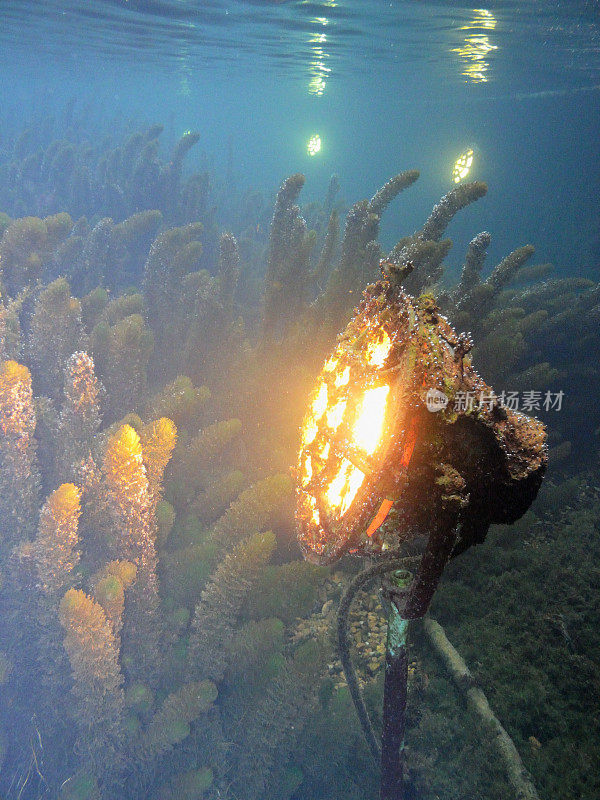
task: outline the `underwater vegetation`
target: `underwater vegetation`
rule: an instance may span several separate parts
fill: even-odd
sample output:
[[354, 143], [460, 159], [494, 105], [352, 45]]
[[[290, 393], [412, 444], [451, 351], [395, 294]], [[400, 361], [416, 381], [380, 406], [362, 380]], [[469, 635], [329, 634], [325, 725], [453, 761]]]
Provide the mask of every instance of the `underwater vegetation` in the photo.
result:
[[160, 139], [165, 128], [161, 125], [153, 125], [142, 131], [133, 132], [116, 145], [109, 134], [89, 136], [82, 120], [71, 119], [71, 124], [62, 130], [60, 139], [52, 138], [56, 121], [47, 118], [31, 125], [6, 147], [0, 173], [0, 206], [12, 217], [25, 216], [33, 211], [50, 213], [54, 209], [68, 212], [74, 216], [110, 214], [121, 219], [143, 209], [158, 209], [173, 223], [200, 219], [206, 210], [209, 174], [183, 176], [183, 164], [187, 155], [200, 139], [200, 134], [187, 131], [179, 138], [165, 162], [159, 155]]
[[[457, 213], [486, 194], [485, 183], [460, 184], [441, 199], [421, 228], [384, 253], [378, 238], [380, 218], [389, 204], [419, 178], [415, 169], [397, 174], [372, 197], [343, 211], [334, 177], [323, 202], [300, 206], [304, 177], [298, 173], [283, 181], [271, 213], [262, 197], [230, 187], [232, 213], [221, 227], [208, 176], [186, 175], [183, 159], [200, 137], [186, 133], [166, 162], [160, 158], [158, 125], [120, 143], [86, 143], [81, 133], [53, 143], [47, 130], [24, 132], [0, 167], [0, 422], [0, 695], [0, 791], [8, 798], [227, 798], [231, 800], [375, 798], [378, 781], [331, 644], [333, 611], [354, 564], [343, 563], [338, 573], [302, 562], [294, 534], [292, 477], [300, 420], [315, 377], [366, 284], [377, 279], [380, 264], [406, 273], [405, 289], [435, 299], [458, 330], [472, 331], [480, 374], [501, 390], [567, 391], [584, 398], [597, 368], [595, 353], [600, 296], [597, 283], [577, 278], [550, 278], [550, 265], [527, 265], [534, 248], [521, 246], [489, 269], [484, 263], [490, 233], [473, 237], [454, 285], [447, 264], [451, 243], [445, 233]], [[592, 707], [599, 685], [593, 662], [600, 648], [594, 622], [594, 564], [600, 509], [591, 471], [574, 479], [561, 472], [580, 421], [572, 404], [558, 414], [549, 413], [551, 475], [534, 508], [514, 530], [494, 528], [485, 544], [451, 564], [434, 608], [512, 737], [543, 798], [595, 798], [599, 790]], [[413, 641], [408, 756], [411, 785], [421, 798], [503, 798], [508, 786], [423, 637]], [[381, 702], [381, 669], [370, 655], [360, 674], [375, 722]], [[587, 463], [597, 457], [590, 437]]]
[[[163, 500], [163, 476], [177, 442], [176, 424], [168, 417], [142, 419], [130, 414], [127, 422], [100, 429], [100, 389], [91, 356], [78, 350], [65, 361], [63, 402], [57, 407], [45, 397], [43, 416], [54, 420], [42, 434], [51, 440], [37, 450], [36, 405], [29, 368], [12, 360], [2, 362], [1, 385], [3, 561], [3, 648], [11, 676], [5, 688], [12, 700], [4, 721], [12, 736], [6, 759], [27, 751], [27, 721], [36, 710], [34, 730], [46, 749], [37, 761], [38, 773], [18, 776], [21, 791], [30, 777], [32, 797], [45, 786], [60, 797], [109, 795], [118, 790], [130, 796], [145, 796], [152, 786], [158, 797], [175, 791], [182, 780], [198, 798], [222, 772], [225, 762], [214, 762], [216, 745], [226, 745], [221, 728], [230, 713], [234, 731], [238, 712], [257, 697], [238, 698], [227, 712], [227, 687], [231, 660], [239, 661], [260, 642], [262, 652], [247, 655], [257, 672], [268, 644], [274, 680], [282, 669], [289, 679], [292, 670], [283, 657], [283, 623], [257, 615], [250, 638], [238, 619], [240, 609], [275, 546], [275, 534], [263, 531], [290, 490], [289, 478], [273, 476], [241, 491], [239, 481], [203, 522], [186, 518], [182, 540], [165, 557], [165, 586], [177, 586], [172, 596], [159, 597], [158, 557], [180, 506]], [[173, 787], [154, 787], [154, 772], [160, 764], [160, 781], [171, 775], [164, 762], [166, 754], [193, 734], [191, 725], [203, 718], [201, 736], [211, 729], [210, 741], [185, 763], [189, 771], [175, 770]], [[171, 406], [180, 422], [207, 400], [206, 396], [181, 379], [154, 401]], [[206, 482], [216, 483], [210, 462], [225, 466], [225, 450], [235, 432], [217, 424], [203, 429], [213, 448], [203, 450]], [[213, 707], [221, 691], [223, 714]], [[42, 503], [41, 488], [45, 483], [50, 491]], [[201, 752], [210, 763], [198, 763]]]

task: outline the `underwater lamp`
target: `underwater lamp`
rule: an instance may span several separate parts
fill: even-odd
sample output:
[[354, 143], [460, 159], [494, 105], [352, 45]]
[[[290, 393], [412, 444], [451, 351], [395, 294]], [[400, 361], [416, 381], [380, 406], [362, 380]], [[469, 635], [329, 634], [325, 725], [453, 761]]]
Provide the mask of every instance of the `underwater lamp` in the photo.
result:
[[[416, 298], [402, 290], [401, 281], [413, 265], [382, 261], [382, 279], [366, 288], [362, 301], [319, 374], [303, 421], [297, 471], [297, 534], [304, 556], [313, 563], [329, 564], [347, 553], [379, 558], [351, 580], [337, 611], [340, 656], [349, 688], [372, 754], [381, 764], [380, 800], [404, 800], [403, 758], [408, 658], [406, 644], [409, 621], [425, 615], [448, 559], [484, 539], [491, 523], [512, 523], [527, 510], [539, 488], [548, 461], [544, 426], [538, 421], [504, 407], [472, 367], [470, 335], [456, 333], [429, 293]], [[347, 618], [353, 596], [369, 579], [391, 575], [382, 585], [388, 616], [381, 747], [377, 745], [351, 664]], [[420, 561], [415, 577], [403, 567], [415, 560]], [[414, 553], [406, 558], [408, 544]]]
[[411, 348], [402, 346], [415, 323], [414, 314], [403, 320], [394, 319], [387, 304], [377, 295], [368, 295], [321, 370], [302, 427], [298, 472], [299, 476], [298, 505], [299, 540], [307, 559], [320, 563], [330, 563], [348, 550], [375, 549], [378, 541], [374, 536], [392, 507], [391, 498], [410, 460], [415, 438], [414, 421], [409, 421], [406, 398], [407, 382], [414, 368]]
[[298, 464], [297, 517], [298, 537], [306, 559], [328, 564], [348, 552], [374, 556], [394, 550], [417, 534], [434, 529], [445, 492], [460, 498], [454, 522], [462, 525], [452, 549], [455, 554], [476, 541], [482, 541], [491, 522], [513, 522], [527, 509], [539, 486], [546, 463], [545, 430], [541, 423], [503, 407], [472, 366], [470, 336], [457, 334], [429, 294], [415, 298], [401, 290], [394, 265], [387, 264], [388, 274], [365, 290], [363, 300], [320, 372], [302, 424]]

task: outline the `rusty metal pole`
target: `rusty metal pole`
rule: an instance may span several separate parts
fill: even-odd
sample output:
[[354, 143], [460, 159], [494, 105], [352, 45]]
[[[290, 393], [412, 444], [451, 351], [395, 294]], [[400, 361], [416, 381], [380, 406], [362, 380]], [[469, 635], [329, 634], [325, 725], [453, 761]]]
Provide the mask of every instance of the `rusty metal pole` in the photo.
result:
[[403, 617], [396, 604], [399, 595], [412, 581], [412, 574], [405, 570], [399, 570], [389, 575], [392, 591], [388, 601], [388, 625], [386, 651], [383, 707], [383, 722], [382, 735], [380, 800], [404, 800], [404, 747], [408, 668], [407, 639], [409, 620]]

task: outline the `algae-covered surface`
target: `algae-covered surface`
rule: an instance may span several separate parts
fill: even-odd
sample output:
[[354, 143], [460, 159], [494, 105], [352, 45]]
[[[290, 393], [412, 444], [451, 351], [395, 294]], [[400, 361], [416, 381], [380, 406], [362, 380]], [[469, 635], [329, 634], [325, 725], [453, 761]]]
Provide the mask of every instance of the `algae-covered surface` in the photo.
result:
[[[340, 600], [372, 556], [400, 545], [414, 557], [452, 505], [442, 576], [429, 609], [470, 670], [469, 684], [454, 681], [421, 620], [409, 623], [404, 800], [500, 800], [517, 794], [490, 727], [465, 698], [465, 687], [481, 691], [517, 752], [525, 777], [541, 800], [596, 800], [600, 795], [600, 671], [599, 596], [600, 524], [598, 374], [600, 299], [599, 155], [600, 37], [598, 3], [499, 2], [484, 10], [442, 2], [121, 0], [7, 0], [0, 5], [0, 796], [5, 800], [272, 800], [376, 800], [381, 777], [358, 720], [335, 637]], [[358, 592], [347, 615], [351, 662], [377, 738], [381, 737], [387, 607], [378, 578]], [[409, 361], [399, 336], [379, 358], [376, 351], [391, 330], [392, 306], [413, 347], [410, 410], [417, 423], [399, 431], [382, 415], [384, 446], [358, 431], [357, 375], [372, 389], [389, 384], [395, 421], [405, 420], [406, 382], [386, 378]], [[328, 565], [305, 562], [301, 518], [311, 520], [311, 547], [336, 524], [353, 552]], [[355, 506], [342, 477], [371, 474], [382, 451], [396, 454], [365, 507]]]

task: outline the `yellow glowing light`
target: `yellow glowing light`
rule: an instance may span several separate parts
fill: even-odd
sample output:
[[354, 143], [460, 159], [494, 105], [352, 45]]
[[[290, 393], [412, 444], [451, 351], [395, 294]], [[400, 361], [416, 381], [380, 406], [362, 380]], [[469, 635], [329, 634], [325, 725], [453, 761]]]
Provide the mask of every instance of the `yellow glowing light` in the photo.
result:
[[[312, 57], [309, 66], [310, 81], [308, 87], [309, 94], [317, 96], [322, 96], [326, 87], [326, 81], [331, 71], [327, 64], [329, 56], [325, 49], [327, 41], [327, 34], [320, 32], [313, 32], [309, 38], [308, 42], [311, 52]], [[320, 25], [319, 20], [315, 20], [314, 23]]]
[[318, 428], [314, 420], [315, 419], [310, 418], [307, 422], [304, 427], [302, 435], [302, 442], [303, 446], [310, 445], [314, 440], [318, 432]]
[[309, 495], [308, 501], [312, 512], [312, 520], [316, 525], [320, 525], [320, 517], [315, 498]]
[[314, 156], [321, 151], [322, 143], [321, 138], [318, 134], [314, 134], [316, 135], [311, 136], [308, 142], [307, 147], [307, 151], [309, 156]]
[[329, 485], [325, 493], [325, 498], [328, 504], [332, 508], [339, 508], [341, 516], [347, 511], [353, 500], [365, 477], [364, 473], [353, 465], [349, 460], [344, 458], [341, 463], [340, 470]]
[[348, 384], [349, 382], [350, 371], [350, 367], [346, 366], [342, 373], [336, 376], [334, 381], [335, 387], [339, 388]]
[[330, 409], [326, 412], [326, 422], [328, 427], [333, 430], [336, 430], [339, 426], [342, 420], [345, 410], [347, 402], [345, 399], [337, 403]]
[[346, 459], [344, 459], [340, 469], [335, 477], [330, 484], [325, 494], [325, 499], [330, 507], [338, 507], [341, 503], [341, 496], [347, 481], [346, 469], [352, 467], [352, 464]]
[[326, 414], [326, 422], [328, 427], [333, 430], [337, 429], [341, 423], [346, 408], [347, 402], [346, 400], [341, 400], [329, 409]]
[[382, 339], [376, 342], [372, 341], [367, 345], [366, 354], [366, 360], [371, 366], [382, 367], [387, 357], [391, 347], [391, 342], [387, 333], [383, 330]]
[[307, 485], [312, 478], [313, 473], [312, 466], [312, 460], [310, 456], [305, 459], [304, 468], [304, 474], [302, 480], [303, 485]]
[[346, 493], [345, 493], [340, 510], [342, 515], [347, 511], [363, 482], [365, 477], [364, 473], [356, 467], [353, 467], [348, 477]]
[[[487, 82], [487, 73], [489, 66], [486, 57], [488, 53], [499, 48], [490, 42], [488, 35], [479, 33], [466, 36], [463, 45], [452, 50], [460, 56], [464, 64], [462, 73], [466, 79], [476, 83]], [[475, 9], [473, 19], [460, 29], [468, 31], [480, 29], [491, 30], [495, 29], [497, 22], [492, 13], [485, 9]]]
[[322, 448], [318, 455], [322, 460], [326, 460], [328, 458], [330, 449], [330, 444], [328, 441]]
[[[375, 329], [363, 329], [371, 340], [359, 347], [360, 353], [350, 355], [342, 346], [325, 362], [321, 378], [312, 397], [310, 408], [303, 424], [301, 449], [298, 466], [300, 484], [306, 495], [304, 502], [305, 514], [311, 525], [327, 526], [330, 519], [339, 518], [348, 512], [365, 483], [372, 468], [369, 464], [369, 457], [373, 456], [381, 445], [391, 389], [389, 385], [377, 385], [364, 389], [357, 397], [354, 393], [344, 396], [350, 383], [354, 368], [348, 359], [358, 357], [373, 370], [383, 367], [392, 347], [391, 337], [379, 327]], [[346, 421], [348, 427], [343, 429], [344, 436], [351, 437], [353, 454], [346, 457], [343, 451], [343, 442], [333, 438]], [[319, 518], [319, 503], [328, 509], [328, 522]], [[315, 495], [312, 488], [313, 484], [320, 487]]]
[[312, 406], [312, 410], [315, 420], [320, 419], [326, 410], [328, 401], [328, 393], [327, 386], [324, 382], [320, 387], [314, 400]]
[[476, 28], [481, 28], [494, 30], [497, 24], [497, 21], [493, 14], [488, 10], [484, 9], [474, 9], [473, 12], [475, 15], [474, 19], [465, 25], [461, 27], [461, 30], [470, 30]]
[[381, 438], [389, 388], [390, 387], [386, 385], [365, 391], [357, 419], [353, 428], [353, 441], [370, 456], [375, 452]]
[[462, 180], [467, 177], [472, 166], [474, 154], [472, 149], [469, 149], [460, 155], [453, 166], [452, 176], [454, 183], [458, 183]]

